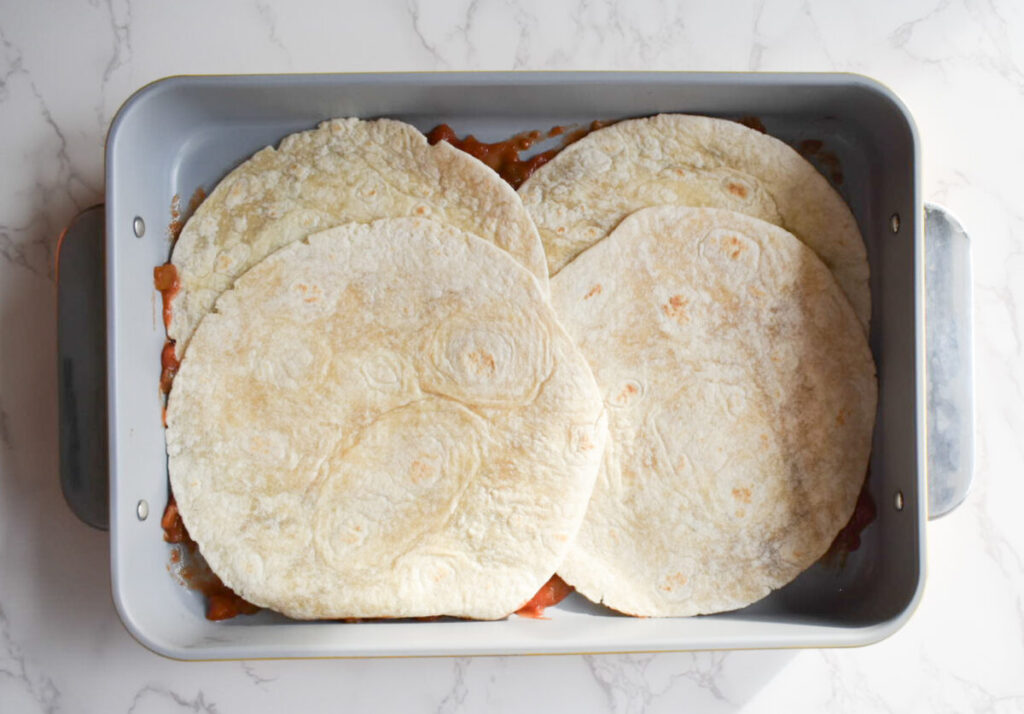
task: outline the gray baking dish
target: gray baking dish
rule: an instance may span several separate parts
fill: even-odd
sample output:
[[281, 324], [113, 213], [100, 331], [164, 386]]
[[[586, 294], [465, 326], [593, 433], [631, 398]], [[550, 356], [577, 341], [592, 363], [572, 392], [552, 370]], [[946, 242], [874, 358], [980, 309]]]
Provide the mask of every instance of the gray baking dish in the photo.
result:
[[[863, 645], [885, 637], [907, 621], [920, 599], [924, 582], [927, 462], [932, 463], [933, 516], [962, 501], [971, 478], [970, 277], [966, 237], [941, 209], [929, 206], [928, 265], [936, 276], [928, 296], [929, 351], [925, 339], [925, 212], [920, 193], [919, 145], [912, 119], [897, 97], [872, 79], [841, 74], [539, 73], [455, 73], [197, 77], [173, 77], [145, 86], [124, 104], [112, 124], [107, 142], [106, 205], [79, 217], [62, 238], [59, 324], [62, 478], [70, 506], [92, 525], [105, 526], [108, 482], [113, 599], [127, 629], [142, 643], [160, 654], [183, 659], [278, 657], [552, 653]], [[427, 130], [442, 122], [488, 141], [521, 131], [661, 112], [684, 112], [736, 118], [756, 116], [770, 133], [793, 145], [816, 139], [838, 157], [844, 179], [837, 185], [858, 219], [871, 261], [873, 312], [870, 340], [879, 371], [879, 403], [868, 485], [878, 517], [862, 534], [862, 544], [840, 564], [817, 564], [789, 585], [739, 612], [681, 619], [639, 619], [620, 616], [573, 596], [539, 620], [335, 623], [293, 621], [268, 611], [223, 622], [206, 621], [201, 596], [181, 586], [168, 572], [169, 546], [163, 542], [159, 516], [167, 500], [166, 458], [158, 388], [159, 356], [165, 335], [151, 269], [169, 258], [170, 197], [211, 189], [229, 170], [260, 148], [333, 116], [395, 117]], [[106, 316], [106, 359], [83, 360], [82, 351], [102, 356], [102, 325], [81, 316], [89, 298]], [[93, 262], [104, 249], [106, 270], [104, 307]], [[934, 449], [927, 453], [926, 411], [930, 409]], [[926, 385], [926, 361], [937, 379]], [[105, 242], [97, 236], [105, 212]], [[106, 423], [109, 449], [99, 441]]]

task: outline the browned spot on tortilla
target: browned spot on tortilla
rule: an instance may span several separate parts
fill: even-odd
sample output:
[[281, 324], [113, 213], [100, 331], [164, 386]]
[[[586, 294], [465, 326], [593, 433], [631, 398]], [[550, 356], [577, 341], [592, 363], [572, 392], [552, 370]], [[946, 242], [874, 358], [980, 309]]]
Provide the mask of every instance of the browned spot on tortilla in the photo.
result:
[[637, 386], [631, 383], [627, 383], [616, 398], [616, 403], [621, 404], [627, 403], [632, 395], [636, 394], [639, 390]]
[[689, 579], [679, 571], [667, 577], [668, 584], [662, 588], [670, 592], [676, 588], [685, 586]]
[[426, 207], [421, 205], [422, 206], [417, 206], [415, 209], [415, 213], [418, 215], [425, 215], [427, 211]]
[[708, 292], [713, 302], [724, 307], [728, 312], [736, 312], [739, 308], [739, 301], [737, 295], [732, 291], [727, 288], [720, 285], [712, 285]]
[[752, 492], [750, 488], [745, 487], [743, 488], [732, 488], [732, 494], [735, 499], [747, 504], [751, 503]]
[[322, 295], [322, 289], [317, 285], [310, 286], [303, 283], [300, 283], [296, 285], [297, 290], [302, 294], [304, 303], [313, 303], [319, 301]]
[[675, 295], [670, 297], [667, 303], [661, 307], [666, 316], [680, 323], [687, 321], [689, 317], [686, 309], [689, 301], [680, 295]]
[[587, 293], [584, 297], [584, 300], [589, 299], [601, 293], [603, 289], [602, 284], [595, 284]]
[[738, 509], [735, 513], [736, 517], [739, 518], [743, 518], [745, 515], [745, 510], [743, 509]]
[[[414, 460], [410, 467], [410, 477], [414, 483], [419, 483], [432, 475], [433, 471], [428, 464], [426, 464], [419, 460]], [[356, 530], [361, 530], [358, 526]]]
[[593, 443], [585, 433], [582, 433], [579, 435], [578, 448], [581, 451], [587, 451], [591, 450], [596, 447]]
[[493, 355], [481, 349], [469, 353], [468, 357], [471, 363], [475, 368], [477, 373], [482, 375], [485, 371], [493, 375], [495, 371], [495, 361]]
[[746, 198], [748, 194], [748, 190], [746, 186], [738, 183], [730, 182], [727, 187], [729, 192], [741, 198]]
[[734, 261], [741, 255], [744, 249], [743, 245], [736, 236], [731, 236], [729, 240], [729, 245], [732, 249], [730, 256]]

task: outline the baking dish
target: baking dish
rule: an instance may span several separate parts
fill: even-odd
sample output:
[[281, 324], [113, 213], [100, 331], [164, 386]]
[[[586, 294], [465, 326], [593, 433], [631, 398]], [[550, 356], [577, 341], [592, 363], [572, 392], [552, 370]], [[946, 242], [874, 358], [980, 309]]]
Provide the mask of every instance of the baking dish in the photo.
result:
[[[142, 89], [126, 102], [113, 121], [107, 141], [106, 204], [79, 217], [62, 237], [59, 261], [59, 340], [62, 413], [62, 477], [70, 505], [94, 525], [103, 525], [109, 503], [113, 597], [119, 614], [132, 635], [160, 654], [187, 659], [270, 657], [544, 653], [860, 645], [885, 637], [907, 620], [922, 595], [926, 514], [939, 515], [963, 500], [971, 475], [970, 270], [966, 237], [941, 209], [921, 203], [918, 140], [911, 117], [893, 93], [868, 78], [836, 74], [534, 73], [450, 73], [165, 78]], [[224, 174], [258, 149], [333, 116], [394, 117], [426, 130], [442, 122], [487, 141], [524, 131], [660, 112], [758, 118], [768, 132], [795, 146], [806, 140], [821, 142], [843, 174], [832, 176], [859, 221], [871, 263], [873, 312], [870, 342], [879, 370], [879, 403], [868, 485], [878, 517], [862, 534], [862, 544], [841, 563], [817, 564], [783, 589], [741, 611], [684, 619], [639, 619], [620, 616], [574, 596], [548, 612], [549, 620], [334, 623], [292, 621], [270, 612], [217, 623], [205, 620], [200, 596], [171, 578], [158, 516], [167, 499], [166, 459], [158, 387], [164, 330], [151, 270], [169, 257], [170, 198], [212, 189]], [[95, 260], [105, 252], [105, 281], [99, 281]], [[929, 510], [927, 476], [934, 498]]]

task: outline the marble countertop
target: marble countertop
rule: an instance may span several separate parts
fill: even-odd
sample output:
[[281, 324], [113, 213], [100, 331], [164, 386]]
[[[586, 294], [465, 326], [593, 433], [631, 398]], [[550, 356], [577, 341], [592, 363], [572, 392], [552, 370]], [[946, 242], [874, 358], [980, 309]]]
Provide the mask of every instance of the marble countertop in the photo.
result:
[[[762, 711], [1024, 712], [1024, 417], [1024, 215], [1019, 167], [1024, 160], [1024, 5], [1016, 0], [874, 0], [852, 3], [767, 0], [728, 5], [695, 1], [394, 0], [356, 5], [318, 0], [275, 4], [262, 0], [129, 4], [121, 0], [0, 4], [0, 473], [0, 712], [211, 712], [338, 709], [442, 713], [550, 709], [593, 712]], [[57, 234], [77, 211], [103, 199], [103, 142], [111, 118], [124, 98], [148, 81], [170, 74], [451, 69], [820, 70], [862, 72], [890, 85], [915, 115], [922, 139], [924, 198], [941, 202], [958, 215], [973, 237], [976, 356], [976, 483], [966, 502], [950, 516], [928, 524], [928, 582], [921, 607], [902, 630], [880, 644], [852, 650], [752, 651], [588, 656], [185, 663], [165, 659], [137, 645], [121, 624], [110, 600], [108, 536], [76, 522], [62, 500], [57, 475], [54, 255]]]

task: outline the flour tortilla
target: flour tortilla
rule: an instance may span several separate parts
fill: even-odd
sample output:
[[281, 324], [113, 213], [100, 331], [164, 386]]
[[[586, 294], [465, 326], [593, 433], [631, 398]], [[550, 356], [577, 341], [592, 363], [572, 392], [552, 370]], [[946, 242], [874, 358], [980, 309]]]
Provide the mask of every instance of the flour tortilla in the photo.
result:
[[781, 141], [732, 121], [691, 115], [667, 114], [622, 122], [594, 132], [566, 148], [536, 172], [518, 189], [538, 228], [545, 248], [550, 274], [555, 275], [578, 254], [608, 234], [624, 217], [641, 208], [664, 204], [731, 209], [784, 227], [809, 246], [829, 267], [867, 331], [871, 314], [869, 271], [864, 242], [847, 204], [814, 167]]
[[552, 280], [552, 304], [591, 365], [609, 410], [609, 442], [585, 522], [559, 574], [588, 598], [629, 614], [649, 616], [685, 616], [740, 608], [787, 583], [819, 558], [851, 515], [867, 469], [877, 394], [873, 360], [860, 324], [829, 271], [808, 248], [782, 228], [730, 211], [669, 206], [641, 210], [628, 217], [608, 237], [578, 257]]
[[245, 599], [298, 618], [455, 616], [486, 619], [503, 617], [526, 603], [560, 564], [584, 516], [606, 437], [602, 400], [588, 366], [558, 323], [536, 279], [503, 251], [458, 229], [422, 219], [386, 219], [367, 224], [346, 224], [284, 247], [240, 277], [198, 327], [168, 400], [167, 427], [170, 480], [183, 521], [215, 573]]
[[349, 221], [365, 222], [386, 217], [425, 217], [459, 227], [497, 244], [537, 276], [546, 292], [547, 278], [543, 249], [534, 226], [515, 191], [484, 163], [444, 142], [430, 147], [424, 135], [411, 125], [388, 119], [367, 121], [351, 118], [326, 121], [316, 129], [287, 136], [277, 148], [264, 148], [225, 177], [186, 224], [172, 254], [182, 288], [173, 301], [168, 336], [176, 341], [176, 353], [180, 358], [198, 322], [236, 278], [273, 251], [310, 234]]

